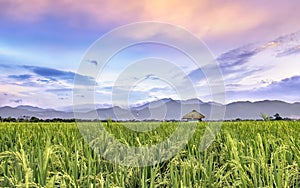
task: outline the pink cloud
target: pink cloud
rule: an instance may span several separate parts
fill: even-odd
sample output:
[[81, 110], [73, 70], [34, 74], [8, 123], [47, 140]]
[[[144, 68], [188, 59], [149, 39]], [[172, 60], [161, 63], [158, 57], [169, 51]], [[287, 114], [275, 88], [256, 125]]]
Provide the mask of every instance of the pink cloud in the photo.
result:
[[298, 27], [300, 29], [298, 22], [300, 16], [300, 12], [294, 9], [299, 6], [299, 2], [293, 0], [285, 2], [273, 1], [229, 1], [219, 0], [211, 1], [207, 0], [203, 1], [195, 0], [186, 1], [176, 0], [162, 0], [144, 1], [128, 0], [124, 1], [118, 0], [111, 0], [107, 1], [95, 0], [80, 1], [66, 0], [55, 1], [47, 0], [2, 0], [0, 3], [0, 16], [6, 16], [7, 19], [24, 22], [32, 22], [45, 19], [49, 15], [55, 15], [74, 27], [94, 27], [98, 28], [109, 25], [112, 28], [116, 26], [139, 21], [149, 21], [154, 20], [179, 25], [191, 31], [199, 37], [219, 39], [219, 37], [228, 38], [236, 37], [236, 40], [240, 40], [245, 37], [249, 37], [254, 40], [258, 35], [268, 37], [268, 35], [276, 36], [283, 32], [287, 29], [294, 30]]
[[51, 1], [35, 0], [28, 1], [24, 0], [18, 0], [12, 1], [8, 0], [4, 0], [0, 2], [0, 11], [1, 11], [0, 15], [12, 20], [16, 21], [20, 21], [29, 22], [36, 21], [38, 20], [50, 10], [48, 9]]

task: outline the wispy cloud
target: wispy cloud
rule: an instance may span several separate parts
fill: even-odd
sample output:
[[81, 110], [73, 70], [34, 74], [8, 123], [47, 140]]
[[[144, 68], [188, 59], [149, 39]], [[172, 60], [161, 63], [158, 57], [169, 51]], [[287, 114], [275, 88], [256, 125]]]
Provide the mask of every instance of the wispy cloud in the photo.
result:
[[88, 85], [94, 85], [96, 84], [95, 80], [91, 77], [82, 75], [69, 71], [64, 71], [56, 69], [43, 67], [31, 66], [22, 66], [26, 69], [29, 70], [34, 73], [45, 78], [49, 79], [49, 80], [58, 82], [59, 81], [66, 81], [69, 83], [73, 83], [75, 76], [79, 77], [78, 78], [78, 80], [77, 84]]
[[224, 81], [231, 82], [235, 81], [247, 76], [250, 76], [256, 73], [256, 72], [263, 71], [263, 66], [255, 67], [250, 67], [251, 58], [258, 54], [264, 50], [260, 45], [256, 44], [250, 44], [245, 46], [239, 47], [228, 51], [222, 54], [216, 58], [216, 62], [218, 63], [219, 67], [212, 64], [210, 64], [204, 67], [196, 69], [192, 71], [187, 76], [195, 82], [199, 82], [207, 79], [206, 76], [212, 76], [210, 75], [206, 75], [206, 72], [211, 72], [215, 69], [220, 69], [223, 75]]
[[62, 88], [60, 89], [48, 89], [46, 90], [47, 92], [60, 93], [72, 92], [72, 88]]
[[17, 103], [22, 103], [22, 99], [11, 99], [10, 102]]
[[32, 75], [28, 74], [25, 74], [21, 75], [9, 75], [8, 78], [11, 78], [17, 80], [23, 80], [21, 81], [26, 80], [32, 77]]
[[300, 43], [299, 45], [289, 48], [286, 50], [277, 54], [278, 57], [286, 56], [295, 54], [299, 54], [300, 52]]
[[43, 67], [29, 66], [23, 66], [24, 68], [29, 70], [38, 75], [49, 79], [54, 81], [58, 81], [56, 80], [58, 79], [69, 81], [72, 81], [74, 79], [75, 73], [71, 72], [63, 71], [55, 69]]
[[233, 67], [235, 67], [243, 65], [248, 62], [249, 62], [250, 59], [257, 54], [262, 51], [262, 49], [256, 45], [252, 44], [254, 45], [248, 45], [237, 48], [224, 53], [220, 55], [217, 59], [222, 69], [226, 71], [227, 70], [229, 71], [233, 69]]
[[87, 62], [95, 65], [96, 67], [98, 64], [99, 63], [95, 60], [87, 60]]

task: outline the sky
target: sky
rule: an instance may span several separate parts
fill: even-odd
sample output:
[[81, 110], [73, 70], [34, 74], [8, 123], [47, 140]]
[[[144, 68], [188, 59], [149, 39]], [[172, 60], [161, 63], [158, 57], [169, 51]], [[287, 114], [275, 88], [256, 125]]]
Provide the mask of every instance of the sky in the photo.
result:
[[[132, 0], [122, 1], [113, 0], [109, 1], [95, 0], [80, 1], [66, 0], [57, 1], [45, 0], [0, 0], [0, 106], [8, 106], [31, 105], [46, 108], [62, 108], [73, 104], [74, 77], [80, 78], [83, 86], [93, 86], [95, 95], [94, 102], [101, 105], [121, 104], [123, 99], [114, 98], [114, 93], [122, 94], [118, 89], [129, 84], [125, 79], [132, 79], [130, 92], [125, 95], [130, 104], [140, 104], [162, 98], [185, 99], [178, 96], [178, 91], [187, 85], [181, 80], [187, 77], [191, 80], [200, 100], [207, 101], [212, 100], [210, 87], [202, 69], [196, 66], [187, 56], [176, 49], [166, 45], [146, 43], [129, 47], [114, 56], [97, 77], [91, 77], [78, 70], [82, 62], [86, 62], [97, 67], [97, 62], [93, 59], [86, 59], [86, 55], [96, 41], [114, 29], [124, 25], [139, 22], [152, 21], [170, 24], [183, 29], [195, 36], [205, 44], [221, 71], [225, 88], [226, 103], [238, 101], [280, 100], [292, 103], [300, 101], [300, 28], [299, 21], [300, 13], [297, 9], [300, 5], [298, 0], [280, 1], [263, 0], [245, 1], [221, 0], [198, 0], [192, 1], [168, 0], [138, 1]], [[161, 27], [134, 33], [129, 33], [131, 37], [144, 37], [148, 35], [159, 37]], [[84, 104], [86, 96], [77, 96]], [[146, 59], [156, 58], [151, 62]], [[164, 80], [161, 75], [168, 75]]]

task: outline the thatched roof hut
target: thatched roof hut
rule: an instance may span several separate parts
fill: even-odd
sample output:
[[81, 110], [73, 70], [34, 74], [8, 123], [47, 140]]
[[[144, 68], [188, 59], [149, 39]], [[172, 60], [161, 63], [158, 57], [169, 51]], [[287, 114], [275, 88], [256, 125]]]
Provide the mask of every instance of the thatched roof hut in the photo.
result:
[[192, 111], [182, 117], [182, 120], [191, 121], [202, 121], [202, 118], [206, 118], [205, 117], [204, 115], [200, 113], [195, 110]]

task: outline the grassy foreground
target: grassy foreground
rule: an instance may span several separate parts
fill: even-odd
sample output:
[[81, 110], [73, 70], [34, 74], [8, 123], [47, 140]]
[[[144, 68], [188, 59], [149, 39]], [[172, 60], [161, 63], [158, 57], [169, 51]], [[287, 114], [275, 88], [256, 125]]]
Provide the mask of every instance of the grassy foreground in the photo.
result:
[[[0, 123], [0, 187], [300, 187], [300, 122], [285, 121], [261, 122], [229, 122], [223, 123], [221, 131], [210, 147], [202, 153], [197, 149], [207, 123], [202, 122], [198, 124], [196, 132], [185, 148], [171, 159], [154, 166], [144, 167], [126, 167], [111, 163], [97, 156], [81, 136], [75, 123]], [[119, 139], [130, 145], [143, 144], [153, 144], [171, 134], [177, 127], [177, 123], [164, 123], [154, 131], [147, 133], [137, 133], [131, 132], [116, 123], [106, 125], [112, 134]]]

